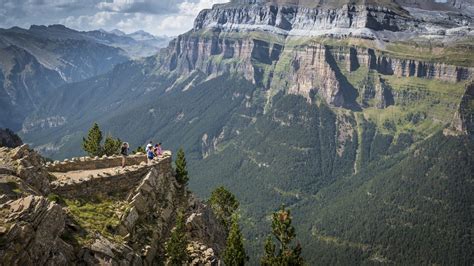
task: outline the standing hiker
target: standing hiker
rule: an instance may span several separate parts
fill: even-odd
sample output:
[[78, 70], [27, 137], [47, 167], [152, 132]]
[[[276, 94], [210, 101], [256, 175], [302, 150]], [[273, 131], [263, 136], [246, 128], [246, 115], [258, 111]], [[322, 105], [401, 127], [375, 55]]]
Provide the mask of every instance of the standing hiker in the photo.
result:
[[147, 159], [148, 163], [151, 163], [155, 156], [154, 149], [152, 145], [151, 147], [147, 149]]
[[128, 156], [129, 148], [129, 144], [126, 142], [125, 141], [122, 145], [121, 149], [122, 161], [122, 168], [124, 168], [126, 163], [126, 157]]
[[149, 150], [153, 148], [153, 145], [151, 140], [146, 146], [145, 153], [147, 154]]
[[161, 143], [159, 143], [155, 145], [155, 154], [157, 157], [162, 155], [162, 152]]

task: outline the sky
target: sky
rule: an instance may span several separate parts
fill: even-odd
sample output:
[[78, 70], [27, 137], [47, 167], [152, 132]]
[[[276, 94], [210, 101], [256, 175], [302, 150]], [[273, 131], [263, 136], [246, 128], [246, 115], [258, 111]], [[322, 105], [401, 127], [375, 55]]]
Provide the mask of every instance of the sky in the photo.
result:
[[175, 36], [192, 28], [194, 19], [202, 9], [209, 8], [214, 4], [228, 2], [228, 0], [0, 0], [0, 28], [7, 28], [15, 26], [26, 28], [33, 24], [40, 25], [62, 24], [77, 30], [93, 30], [100, 29], [109, 30], [118, 29], [128, 33], [140, 30], [144, 30], [156, 35], [162, 35]]

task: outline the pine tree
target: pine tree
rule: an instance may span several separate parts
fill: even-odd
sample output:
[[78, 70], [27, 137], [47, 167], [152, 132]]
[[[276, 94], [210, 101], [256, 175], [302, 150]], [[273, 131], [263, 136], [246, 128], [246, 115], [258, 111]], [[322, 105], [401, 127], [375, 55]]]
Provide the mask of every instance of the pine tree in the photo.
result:
[[237, 215], [234, 214], [232, 217], [229, 235], [227, 239], [226, 248], [223, 255], [223, 259], [226, 266], [239, 266], [244, 265], [247, 260], [246, 252], [245, 252], [242, 233], [241, 232], [238, 223]]
[[147, 152], [144, 150], [146, 149], [141, 146], [139, 146], [132, 152], [134, 154], [139, 153], [143, 153]]
[[90, 130], [89, 130], [87, 138], [83, 138], [83, 148], [89, 155], [90, 156], [102, 156], [103, 154], [102, 148], [101, 145], [102, 137], [102, 133], [97, 123], [94, 123], [94, 124]]
[[232, 217], [235, 212], [239, 207], [239, 203], [235, 196], [225, 188], [221, 186], [214, 190], [211, 195], [209, 202], [212, 209], [214, 213], [223, 225], [228, 233], [229, 232], [231, 223]]
[[172, 232], [170, 237], [165, 245], [166, 255], [169, 265], [183, 265], [187, 263], [189, 259], [189, 256], [187, 252], [188, 240], [185, 231], [185, 227], [184, 214], [180, 213], [177, 218], [176, 225]]
[[122, 143], [123, 142], [119, 139], [114, 139], [110, 134], [106, 137], [103, 149], [103, 153], [108, 156], [119, 154], [120, 154]]
[[186, 161], [184, 151], [182, 148], [180, 148], [177, 153], [177, 158], [175, 162], [176, 166], [176, 177], [177, 181], [181, 184], [186, 185], [189, 179], [188, 174], [186, 163]]
[[290, 247], [292, 240], [296, 237], [295, 228], [291, 225], [292, 219], [289, 211], [282, 207], [281, 209], [273, 214], [272, 221], [272, 233], [279, 243], [278, 251], [276, 246], [273, 242], [270, 235], [265, 242], [265, 255], [261, 259], [261, 265], [279, 265], [283, 266], [290, 265], [304, 265], [304, 261], [301, 257], [301, 247], [299, 243], [294, 247]]

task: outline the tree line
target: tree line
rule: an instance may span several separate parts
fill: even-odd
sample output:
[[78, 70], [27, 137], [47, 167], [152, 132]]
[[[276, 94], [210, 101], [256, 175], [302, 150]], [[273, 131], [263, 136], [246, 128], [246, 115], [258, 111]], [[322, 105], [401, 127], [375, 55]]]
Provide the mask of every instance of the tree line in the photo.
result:
[[82, 145], [84, 151], [91, 157], [98, 156], [100, 157], [104, 155], [109, 156], [115, 155], [120, 153], [120, 149], [122, 145], [122, 141], [118, 138], [115, 138], [110, 134], [107, 135], [102, 145], [103, 134], [98, 124], [94, 123], [92, 127], [89, 130], [87, 137], [84, 137]]

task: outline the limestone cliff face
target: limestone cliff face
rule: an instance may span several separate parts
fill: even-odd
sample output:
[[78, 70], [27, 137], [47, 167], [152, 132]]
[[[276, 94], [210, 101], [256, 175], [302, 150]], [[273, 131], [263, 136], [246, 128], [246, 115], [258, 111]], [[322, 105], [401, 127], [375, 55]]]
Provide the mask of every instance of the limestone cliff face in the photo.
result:
[[[472, 10], [473, 4], [466, 1], [452, 1], [448, 4], [441, 4], [433, 0], [415, 1], [406, 0], [386, 1], [290, 1], [261, 0], [263, 1], [233, 1], [229, 4], [217, 5], [211, 9], [201, 11], [195, 22], [195, 30], [210, 28], [218, 29], [222, 31], [242, 31], [258, 29], [291, 36], [313, 36], [332, 35], [336, 37], [353, 36], [376, 39], [382, 36], [386, 38], [397, 38], [397, 36], [383, 31], [417, 34], [432, 34], [432, 28], [447, 29], [471, 25], [473, 21], [472, 16]], [[430, 15], [422, 11], [438, 11]], [[448, 17], [447, 21], [439, 17]]]
[[[451, 29], [463, 26], [462, 22], [445, 23], [420, 26], [422, 22], [418, 17], [411, 15], [398, 4], [373, 3], [364, 5], [314, 5], [294, 3], [290, 1], [234, 1], [228, 4], [216, 5], [211, 9], [202, 11], [196, 19], [194, 29], [171, 42], [169, 47], [158, 58], [162, 71], [187, 75], [198, 72], [210, 77], [228, 73], [239, 73], [249, 80], [267, 90], [276, 91], [284, 90], [290, 93], [300, 94], [309, 99], [312, 92], [317, 92], [330, 106], [343, 107], [354, 107], [357, 93], [351, 84], [345, 79], [345, 74], [356, 71], [360, 68], [372, 70], [384, 75], [394, 75], [398, 77], [414, 77], [440, 80], [453, 83], [469, 79], [474, 72], [474, 68], [452, 65], [439, 61], [427, 61], [405, 58], [401, 55], [386, 53], [380, 40], [388, 41], [394, 33], [394, 40], [403, 39], [404, 34], [412, 34], [411, 37], [424, 35], [423, 30], [432, 27]], [[366, 46], [357, 46], [326, 43], [315, 38], [356, 38], [376, 40], [373, 49]], [[380, 106], [386, 106], [386, 88], [379, 84], [377, 89]], [[425, 32], [431, 36], [432, 32]]]
[[355, 90], [343, 75], [355, 71], [362, 67], [386, 75], [394, 75], [398, 77], [414, 77], [439, 80], [450, 82], [459, 82], [470, 78], [474, 72], [473, 68], [457, 66], [439, 62], [431, 62], [394, 57], [371, 48], [351, 47], [340, 47], [311, 42], [300, 45], [291, 44], [291, 40], [279, 42], [261, 40], [246, 36], [241, 38], [230, 36], [224, 33], [214, 32], [211, 36], [189, 33], [178, 37], [166, 51], [166, 56], [160, 57], [162, 70], [188, 75], [197, 71], [208, 76], [216, 76], [225, 73], [239, 73], [252, 82], [266, 89], [285, 90], [291, 93], [300, 94], [309, 99], [311, 89], [316, 91], [328, 104], [339, 107], [354, 104]]
[[[226, 233], [208, 206], [196, 198], [183, 186], [176, 182], [171, 164], [171, 158], [167, 157], [148, 166], [142, 164], [138, 166], [147, 169], [137, 184], [131, 182], [128, 191], [118, 190], [113, 187], [113, 183], [103, 186], [98, 185], [101, 177], [96, 177], [93, 185], [90, 179], [78, 179], [78, 182], [89, 183], [97, 188], [84, 195], [55, 189], [53, 185], [57, 178], [44, 169], [42, 158], [25, 145], [14, 149], [0, 148], [0, 256], [4, 265], [155, 265], [165, 262], [164, 245], [174, 225], [177, 212], [183, 210], [187, 218], [186, 223], [190, 244], [188, 249], [192, 259], [192, 265], [216, 265], [225, 246]], [[117, 213], [105, 219], [117, 220], [117, 223], [109, 223], [102, 229], [81, 222], [81, 218], [92, 214], [81, 214], [83, 204], [95, 207], [93, 198], [102, 202], [110, 202], [111, 208]], [[132, 181], [140, 170], [126, 169], [122, 174], [130, 173]], [[94, 215], [101, 215], [99, 207]], [[48, 194], [50, 190], [59, 194]], [[106, 160], [101, 158], [101, 165]], [[71, 187], [78, 186], [74, 182]], [[37, 172], [33, 175], [33, 168]]]
[[333, 5], [323, 6], [312, 8], [305, 5], [266, 3], [271, 1], [258, 1], [261, 3], [246, 4], [242, 3], [247, 1], [241, 1], [241, 3], [235, 3], [227, 5], [217, 6], [210, 10], [205, 10], [200, 13], [195, 22], [195, 29], [200, 29], [214, 27], [225, 30], [250, 29], [260, 28], [274, 31], [278, 33], [293, 35], [322, 35], [328, 33], [349, 34], [348, 28], [354, 33], [360, 36], [371, 38], [375, 37], [369, 29], [380, 30], [405, 30], [414, 27], [414, 22], [407, 18], [401, 10], [396, 11], [387, 7], [372, 5], [363, 5], [349, 4], [333, 7]]
[[458, 110], [455, 115], [452, 125], [454, 129], [458, 132], [472, 136], [474, 135], [474, 82], [472, 82], [466, 86], [466, 90], [463, 96]]

